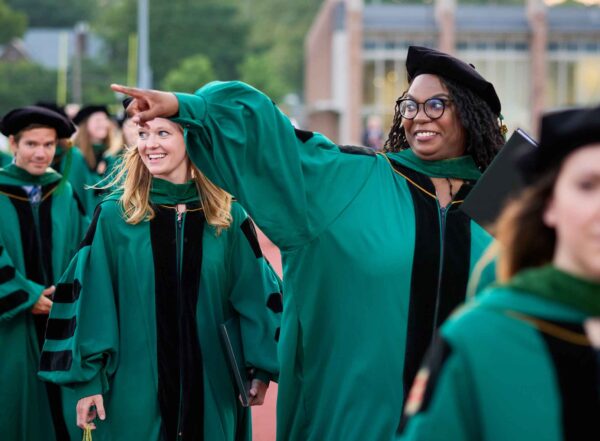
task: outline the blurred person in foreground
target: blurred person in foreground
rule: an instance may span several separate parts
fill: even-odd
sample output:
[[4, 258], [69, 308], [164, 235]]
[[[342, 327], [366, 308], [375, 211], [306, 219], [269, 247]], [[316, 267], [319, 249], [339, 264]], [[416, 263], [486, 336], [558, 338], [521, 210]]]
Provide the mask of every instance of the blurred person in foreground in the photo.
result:
[[[67, 118], [51, 110], [34, 106], [15, 109], [5, 115], [1, 123], [2, 133], [7, 136], [15, 159], [13, 163], [0, 170], [0, 399], [3, 404], [0, 413], [0, 438], [8, 440], [49, 441], [68, 439], [62, 413], [59, 390], [56, 386], [43, 384], [36, 376], [49, 311], [53, 304], [66, 301], [62, 293], [55, 290], [55, 285], [75, 253], [87, 227], [87, 219], [84, 215], [69, 182], [49, 167], [53, 159], [58, 139], [69, 138], [76, 128]], [[70, 333], [70, 323], [62, 323], [56, 328], [59, 333]]]
[[465, 441], [600, 440], [600, 254], [600, 108], [578, 109], [549, 114], [542, 119], [540, 148], [522, 160], [521, 167], [530, 184], [522, 194], [505, 209], [498, 223], [498, 242], [501, 246], [498, 264], [500, 284], [485, 292], [449, 319], [443, 327], [414, 383], [407, 401], [399, 439], [427, 441], [442, 440]]
[[281, 249], [286, 293], [279, 352], [281, 369], [278, 398], [277, 438], [282, 441], [389, 441], [396, 431], [404, 397], [403, 384], [409, 387], [435, 329], [464, 298], [470, 273], [492, 238], [457, 208], [503, 144], [499, 120], [500, 102], [493, 87], [472, 66], [444, 53], [421, 47], [410, 47], [407, 62], [411, 87], [398, 101], [387, 154], [376, 154], [369, 148], [338, 146], [321, 134], [296, 129], [268, 97], [242, 82], [211, 82], [192, 95], [140, 90], [113, 85], [113, 89], [136, 98], [129, 108], [141, 124], [158, 116], [170, 117], [184, 127], [189, 157], [209, 178], [241, 200], [262, 231]]

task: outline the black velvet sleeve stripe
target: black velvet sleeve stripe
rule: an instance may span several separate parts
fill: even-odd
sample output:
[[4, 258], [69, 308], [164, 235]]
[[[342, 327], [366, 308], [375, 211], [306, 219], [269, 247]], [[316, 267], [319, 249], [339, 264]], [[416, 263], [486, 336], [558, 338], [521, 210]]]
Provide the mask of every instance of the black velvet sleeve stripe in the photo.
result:
[[280, 293], [274, 293], [269, 296], [267, 303], [267, 307], [272, 311], [275, 313], [280, 313], [283, 311], [282, 294]]
[[295, 130], [294, 128], [296, 137], [302, 142], [305, 143], [309, 140], [314, 136], [313, 132], [296, 129]]
[[63, 351], [43, 351], [41, 355], [40, 362], [40, 370], [45, 371], [66, 371], [70, 369], [73, 361], [72, 354], [72, 350], [65, 350]]
[[279, 342], [280, 336], [280, 327], [278, 327], [275, 332], [274, 339], [277, 342]]
[[68, 319], [62, 319], [50, 318], [47, 323], [46, 334], [46, 339], [57, 340], [64, 340], [69, 338], [73, 336], [76, 328], [76, 317]]
[[73, 192], [73, 196], [76, 202], [78, 209], [79, 213], [83, 216], [87, 215], [86, 214], [86, 212], [85, 208], [78, 195], [74, 190]]
[[26, 291], [22, 290], [17, 291], [13, 292], [6, 296], [0, 299], [0, 314], [3, 314], [19, 306], [24, 303], [28, 300], [28, 295]]
[[100, 215], [101, 209], [101, 204], [98, 204], [94, 212], [93, 218], [84, 238], [80, 244], [79, 249], [83, 248], [83, 247], [91, 245], [92, 242], [95, 235], [98, 220]]
[[412, 387], [419, 389], [424, 388], [423, 393], [409, 394], [405, 400], [402, 418], [398, 429], [398, 433], [402, 433], [410, 417], [418, 413], [426, 411], [433, 397], [439, 377], [442, 371], [444, 365], [452, 352], [452, 348], [448, 343], [441, 335], [437, 334], [434, 345], [429, 349], [426, 355], [422, 366]]
[[343, 153], [370, 156], [376, 156], [376, 154], [374, 150], [366, 147], [355, 146], [349, 145], [338, 145], [339, 150]]
[[241, 224], [241, 228], [252, 249], [254, 253], [256, 258], [259, 258], [263, 256], [257, 237], [255, 227], [249, 217]]
[[0, 269], [0, 284], [5, 283], [15, 278], [15, 268], [7, 265], [1, 268]]
[[4, 251], [4, 247], [0, 245], [0, 256], [2, 255]]
[[78, 300], [80, 294], [81, 288], [81, 284], [76, 278], [73, 283], [61, 283], [57, 284], [55, 292], [53, 296], [53, 303], [72, 303]]

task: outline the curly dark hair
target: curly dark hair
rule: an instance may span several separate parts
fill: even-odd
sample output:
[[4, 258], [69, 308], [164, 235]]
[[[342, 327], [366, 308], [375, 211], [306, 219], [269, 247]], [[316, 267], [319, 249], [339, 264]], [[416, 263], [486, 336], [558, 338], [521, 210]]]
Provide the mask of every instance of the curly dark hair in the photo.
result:
[[[466, 153], [472, 156], [478, 168], [483, 171], [487, 168], [505, 142], [498, 118], [484, 101], [470, 90], [456, 83], [441, 76], [438, 76], [447, 89], [457, 109], [459, 119], [465, 130], [466, 138]], [[399, 111], [399, 101], [406, 95], [405, 91], [396, 103], [393, 123], [384, 146], [386, 152], [395, 152], [410, 148], [406, 138], [404, 129], [401, 124], [402, 117]]]

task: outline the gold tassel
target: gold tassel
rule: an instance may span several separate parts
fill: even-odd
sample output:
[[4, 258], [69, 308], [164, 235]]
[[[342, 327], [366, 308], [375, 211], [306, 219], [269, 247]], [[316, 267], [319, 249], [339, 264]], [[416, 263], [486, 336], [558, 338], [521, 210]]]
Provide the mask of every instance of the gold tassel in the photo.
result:
[[85, 429], [84, 429], [82, 441], [92, 441], [92, 430], [90, 425], [87, 425]]

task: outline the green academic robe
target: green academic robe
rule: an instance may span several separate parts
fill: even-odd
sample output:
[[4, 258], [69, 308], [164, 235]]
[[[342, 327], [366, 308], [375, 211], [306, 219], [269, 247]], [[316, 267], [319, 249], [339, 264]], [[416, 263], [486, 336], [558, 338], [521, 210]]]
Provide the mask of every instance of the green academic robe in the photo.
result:
[[[47, 316], [31, 314], [31, 310], [44, 289], [56, 283], [67, 266], [84, 234], [87, 222], [68, 182], [61, 180], [61, 176], [50, 169], [41, 177], [32, 176], [14, 164], [0, 170], [0, 322], [0, 398], [4, 404], [0, 413], [0, 437], [7, 440], [50, 441], [57, 439], [63, 441], [66, 435], [57, 388], [48, 387], [36, 377]], [[40, 184], [42, 191], [42, 203], [31, 205], [22, 186]]]
[[[408, 398], [398, 440], [415, 441], [531, 441], [600, 440], [600, 397], [599, 354], [591, 348], [582, 326], [590, 313], [567, 304], [545, 298], [524, 287], [509, 286], [496, 287], [483, 293], [447, 321], [417, 378]], [[558, 283], [566, 296], [575, 296], [587, 290], [596, 305], [595, 317], [600, 316], [600, 284], [590, 291], [588, 283], [563, 274], [558, 276], [566, 281]], [[527, 270], [538, 283], [548, 276], [548, 268]]]
[[[231, 226], [219, 234], [206, 222], [193, 184], [174, 185], [155, 178], [150, 198], [157, 215], [151, 220], [132, 225], [124, 220], [120, 203], [114, 195], [99, 205], [82, 247], [58, 286], [61, 299], [52, 309], [41, 364], [40, 376], [45, 380], [63, 385], [64, 411], [72, 439], [80, 440], [82, 432], [76, 426], [76, 404], [80, 398], [102, 393], [107, 416], [105, 421], [96, 421], [95, 441], [165, 440], [245, 441], [251, 438], [249, 409], [241, 408], [220, 335], [219, 325], [238, 316], [246, 364], [257, 369], [256, 376], [267, 381], [278, 376], [276, 342], [282, 305], [279, 280], [263, 257], [250, 220], [238, 203], [233, 202]], [[188, 211], [179, 218], [174, 203], [187, 203]]]
[[74, 146], [65, 151], [62, 147], [57, 147], [57, 151], [53, 163], [54, 168], [67, 178], [83, 205], [87, 215], [91, 217], [97, 203], [97, 196], [98, 190], [92, 189], [88, 189], [87, 186], [94, 185], [100, 180], [97, 174], [90, 170], [80, 150]]
[[[242, 82], [213, 82], [193, 94], [177, 94], [180, 112], [172, 119], [183, 126], [189, 156], [211, 180], [237, 197], [259, 226], [282, 251], [285, 293], [279, 354], [281, 366], [279, 389], [277, 431], [279, 441], [389, 441], [397, 429], [405, 391], [398, 384], [409, 386], [435, 330], [454, 307], [463, 301], [470, 273], [492, 238], [458, 209], [479, 174], [470, 156], [449, 164], [465, 182], [449, 209], [440, 208], [430, 179], [423, 172], [427, 166], [403, 154], [379, 155], [360, 148], [338, 146], [320, 134], [296, 129], [268, 97]], [[481, 280], [490, 280], [489, 272]]]
[[13, 156], [6, 152], [0, 150], [0, 167], [4, 167], [12, 163], [13, 157]]

